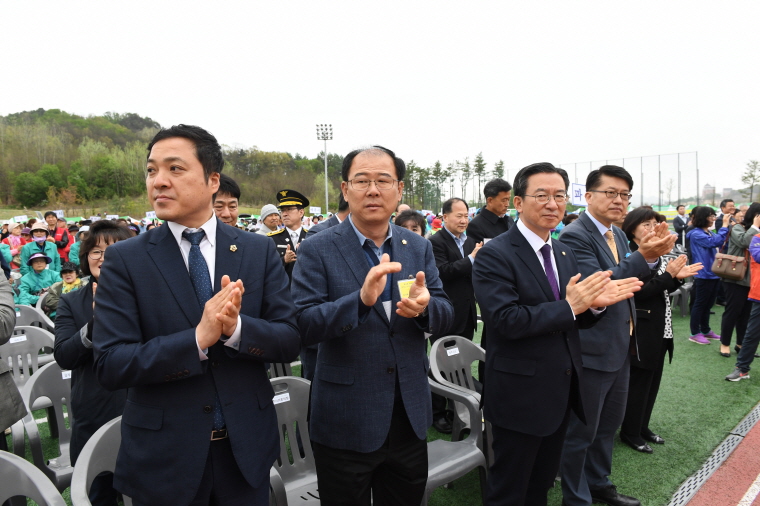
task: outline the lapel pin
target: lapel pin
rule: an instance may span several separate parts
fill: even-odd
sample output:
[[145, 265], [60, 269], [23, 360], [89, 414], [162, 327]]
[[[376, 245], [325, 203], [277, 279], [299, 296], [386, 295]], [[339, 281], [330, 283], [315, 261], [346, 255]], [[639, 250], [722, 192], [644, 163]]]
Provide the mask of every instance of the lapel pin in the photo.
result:
[[230, 251], [235, 252], [237, 251], [237, 246], [233, 244], [233, 245], [230, 246]]
[[566, 252], [564, 251], [562, 251], [562, 255], [565, 256], [566, 256]]
[[403, 241], [401, 241], [403, 245], [406, 245], [407, 243], [408, 242], [404, 239], [401, 240]]

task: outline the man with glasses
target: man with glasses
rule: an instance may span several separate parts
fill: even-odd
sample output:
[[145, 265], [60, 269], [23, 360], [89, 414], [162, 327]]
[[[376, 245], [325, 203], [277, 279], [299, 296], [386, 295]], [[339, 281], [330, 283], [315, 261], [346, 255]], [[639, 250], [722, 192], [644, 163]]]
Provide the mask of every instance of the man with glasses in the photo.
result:
[[297, 191], [285, 189], [277, 193], [276, 197], [279, 203], [279, 208], [284, 228], [266, 234], [274, 240], [289, 279], [292, 283], [292, 273], [297, 257], [296, 252], [301, 242], [306, 236], [308, 230], [302, 226], [302, 219], [304, 215], [304, 208], [309, 206], [309, 200]]
[[302, 243], [293, 275], [292, 291], [304, 345], [320, 344], [311, 396], [310, 430], [322, 505], [380, 506], [419, 505], [424, 493], [428, 470], [426, 435], [432, 420], [425, 333], [444, 334], [450, 327], [454, 311], [442, 288], [430, 243], [419, 235], [388, 222], [401, 198], [406, 164], [389, 149], [377, 146], [350, 152], [343, 160], [341, 189], [351, 212], [343, 222], [317, 234]]
[[[637, 360], [634, 299], [629, 299], [608, 307], [606, 317], [591, 329], [579, 331], [583, 361], [583, 376], [581, 390], [586, 418], [585, 422], [576, 415], [571, 415], [562, 455], [561, 472], [564, 504], [568, 506], [590, 505], [592, 501], [618, 506], [637, 506], [641, 503], [636, 499], [619, 493], [609, 479], [612, 463], [613, 438], [623, 419], [629, 384], [629, 360]], [[581, 274], [586, 278], [599, 271], [612, 271], [612, 280], [635, 277], [645, 282], [656, 273], [660, 256], [671, 251], [677, 236], [669, 234], [667, 223], [659, 223], [650, 234], [642, 240], [638, 250], [631, 253], [625, 233], [613, 224], [625, 213], [631, 198], [633, 179], [623, 167], [606, 165], [589, 173], [586, 183], [587, 210], [579, 218], [563, 229], [559, 239], [571, 248], [577, 259]]]

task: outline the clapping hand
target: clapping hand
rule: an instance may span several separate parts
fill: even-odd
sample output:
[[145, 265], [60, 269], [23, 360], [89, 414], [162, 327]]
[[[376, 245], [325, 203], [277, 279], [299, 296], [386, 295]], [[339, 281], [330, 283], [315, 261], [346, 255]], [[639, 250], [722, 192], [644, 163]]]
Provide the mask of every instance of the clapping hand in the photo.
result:
[[418, 317], [425, 309], [429, 303], [430, 295], [425, 283], [425, 273], [421, 271], [416, 274], [416, 278], [410, 289], [409, 297], [401, 299], [397, 304], [397, 308], [396, 313], [400, 316], [408, 318]]
[[672, 249], [678, 236], [670, 233], [668, 226], [666, 222], [660, 222], [641, 240], [639, 247], [639, 252], [643, 255], [647, 262], [652, 263], [656, 262], [659, 257], [670, 252]]
[[391, 262], [388, 254], [383, 254], [379, 264], [370, 269], [366, 277], [360, 292], [360, 296], [362, 303], [366, 306], [373, 306], [385, 289], [388, 274], [400, 272], [402, 267], [399, 262]]
[[701, 270], [703, 267], [702, 263], [697, 263], [689, 265], [686, 265], [687, 259], [686, 255], [680, 255], [680, 256], [669, 262], [666, 268], [666, 272], [670, 274], [673, 278], [680, 279], [684, 279], [694, 275]]
[[613, 305], [623, 300], [633, 297], [634, 293], [640, 290], [643, 285], [642, 281], [635, 277], [612, 280], [604, 287], [604, 291], [592, 302], [591, 307], [597, 308], [609, 306]]

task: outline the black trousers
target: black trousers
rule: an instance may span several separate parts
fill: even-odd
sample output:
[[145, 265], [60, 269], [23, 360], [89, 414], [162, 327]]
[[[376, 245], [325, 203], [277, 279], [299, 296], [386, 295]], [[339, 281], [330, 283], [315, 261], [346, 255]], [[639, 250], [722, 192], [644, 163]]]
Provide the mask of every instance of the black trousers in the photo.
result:
[[748, 300], [750, 287], [740, 285], [736, 283], [729, 283], [722, 281], [724, 287], [725, 297], [725, 308], [721, 322], [721, 345], [730, 346], [734, 328], [736, 329], [736, 344], [740, 346], [742, 345], [746, 331], [748, 322], [752, 307], [752, 302]]
[[631, 360], [628, 396], [625, 414], [621, 428], [621, 433], [625, 434], [629, 439], [639, 444], [646, 443], [641, 434], [650, 433], [649, 425], [651, 416], [661, 383], [668, 343], [666, 339], [661, 339], [661, 347], [658, 358], [653, 367], [648, 369], [641, 368], [634, 365], [635, 360]]
[[[211, 442], [203, 475], [201, 479], [199, 489], [189, 506], [223, 506], [232, 505], [269, 506], [269, 479], [262, 480], [261, 485], [255, 489], [248, 483], [240, 471], [233, 454], [229, 438]], [[139, 503], [133, 500], [133, 506], [146, 506], [150, 503]]]
[[418, 439], [409, 421], [402, 403], [397, 402], [394, 407], [389, 433], [383, 445], [377, 450], [368, 453], [332, 448], [312, 441], [312, 447], [315, 459], [321, 506], [419, 506], [423, 497], [427, 480], [428, 464], [426, 440]]
[[545, 506], [547, 502], [547, 493], [552, 486], [559, 470], [560, 460], [569, 417], [569, 410], [559, 427], [553, 434], [544, 437], [534, 436], [492, 425], [493, 439], [494, 462], [490, 468], [488, 476], [485, 506]]

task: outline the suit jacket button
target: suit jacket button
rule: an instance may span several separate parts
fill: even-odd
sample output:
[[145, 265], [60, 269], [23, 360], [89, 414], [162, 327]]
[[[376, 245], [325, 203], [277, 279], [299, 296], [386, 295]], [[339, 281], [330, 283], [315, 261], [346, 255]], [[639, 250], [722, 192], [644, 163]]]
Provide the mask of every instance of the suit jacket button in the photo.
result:
[[187, 376], [188, 374], [189, 376], [189, 372], [187, 369], [183, 371], [183, 375]]
[[212, 407], [208, 405], [203, 407], [203, 412], [207, 414], [211, 413], [212, 411]]
[[571, 369], [568, 369], [565, 371], [566, 375], [571, 375], [572, 372]]
[[393, 374], [395, 372], [395, 368], [393, 367], [388, 367], [387, 369], [387, 373], [389, 374]]
[[220, 364], [219, 363], [218, 361], [212, 361], [211, 365], [213, 366], [211, 367], [216, 367]]

